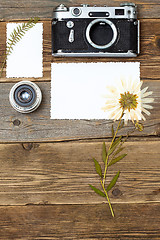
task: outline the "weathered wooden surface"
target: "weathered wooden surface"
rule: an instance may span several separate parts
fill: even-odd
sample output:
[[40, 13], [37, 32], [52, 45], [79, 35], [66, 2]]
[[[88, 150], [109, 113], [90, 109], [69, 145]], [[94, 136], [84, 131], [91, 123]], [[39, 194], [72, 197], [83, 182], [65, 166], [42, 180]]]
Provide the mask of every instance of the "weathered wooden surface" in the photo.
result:
[[[44, 41], [43, 43], [44, 47], [43, 56], [44, 78], [31, 78], [28, 80], [35, 81], [51, 81], [51, 62], [91, 62], [89, 61], [102, 62], [115, 61], [130, 62], [139, 61], [141, 64], [141, 80], [160, 80], [160, 41], [160, 19], [142, 19], [141, 22], [141, 54], [136, 58], [92, 58], [53, 58], [51, 55], [51, 21], [43, 21], [44, 29]], [[0, 22], [0, 61], [4, 60], [3, 59], [3, 55], [5, 51], [6, 41], [6, 22]], [[5, 68], [4, 71], [3, 76], [0, 80], [0, 82], [13, 82], [23, 80], [21, 79], [9, 78], [5, 78]]]
[[[0, 18], [1, 20], [14, 19], [21, 19], [33, 17], [37, 16], [41, 18], [52, 18], [52, 14], [53, 8], [54, 8], [61, 3], [63, 3], [68, 6], [73, 6], [83, 4], [97, 5], [104, 6], [104, 5], [111, 6], [119, 6], [121, 2], [125, 2], [124, 1], [120, 0], [105, 0], [107, 1], [102, 0], [98, 1], [99, 0], [82, 0], [84, 1], [77, 0], [73, 1], [71, 0], [67, 1], [67, 0], [62, 1], [58, 0], [57, 1], [47, 0], [37, 0], [33, 1], [31, 0], [27, 1], [23, 0], [1, 0], [0, 3]], [[139, 17], [142, 18], [159, 18], [160, 7], [160, 3], [159, 0], [151, 0], [153, 1], [147, 0], [143, 1], [139, 0], [133, 0], [135, 1], [130, 1], [138, 4]]]
[[[92, 158], [94, 157], [102, 164], [102, 142], [78, 142], [76, 143], [58, 143], [12, 144], [0, 144], [0, 174], [1, 178], [0, 183], [0, 205], [14, 205], [37, 204], [80, 204], [103, 203], [105, 199], [97, 195], [89, 188], [89, 183], [100, 188], [99, 179], [96, 173]], [[112, 203], [137, 203], [160, 202], [160, 187], [159, 183], [160, 161], [160, 141], [136, 141], [126, 143], [126, 149], [122, 152], [129, 154], [123, 160], [110, 168], [108, 174], [108, 182], [120, 169], [121, 173], [117, 184], [110, 193]]]
[[[38, 110], [30, 114], [22, 114], [15, 111], [11, 106], [9, 102], [8, 95], [13, 83], [0, 83], [0, 142], [19, 142], [38, 141], [36, 142], [45, 141], [49, 141], [70, 140], [81, 139], [102, 138], [111, 137], [111, 126], [113, 122], [108, 120], [95, 120], [91, 121], [87, 120], [50, 120], [50, 83], [38, 83], [43, 93], [43, 100], [41, 105]], [[143, 132], [135, 131], [133, 135], [136, 136], [143, 136], [152, 135], [156, 136], [156, 137], [160, 135], [160, 81], [147, 81], [144, 86], [149, 86], [149, 90], [153, 91], [153, 97], [155, 98], [155, 102], [153, 104], [154, 108], [151, 112], [151, 114], [144, 123], [145, 128]], [[132, 129], [133, 129], [133, 125], [130, 123], [125, 129], [121, 131], [121, 134], [125, 134]]]
[[43, 206], [45, 205], [33, 206], [8, 207], [0, 206], [0, 220], [1, 224], [0, 233], [0, 239], [4, 240], [17, 239], [33, 239], [38, 240], [42, 239], [59, 240], [75, 239], [78, 240], [83, 239], [88, 240], [90, 239], [95, 240], [99, 239], [104, 240], [112, 239], [117, 240], [135, 240], [139, 239], [144, 240], [149, 239], [160, 240], [160, 234], [159, 229], [160, 223], [159, 212], [160, 210], [159, 205], [155, 203], [156, 204], [114, 204], [115, 213], [117, 217], [113, 219], [110, 215], [110, 213], [105, 204], [77, 205], [62, 205]]
[[[53, 239], [87, 239], [101, 239], [105, 240], [110, 239], [120, 240], [151, 239], [160, 240], [160, 218], [159, 214], [160, 208], [160, 186], [159, 182], [160, 164], [160, 73], [160, 21], [159, 17], [160, 7], [160, 0], [134, 0], [138, 4], [139, 16], [141, 23], [141, 53], [139, 57], [131, 59], [89, 58], [56, 58], [51, 57], [51, 23], [53, 7], [57, 6], [62, 1], [42, 0], [29, 1], [19, 0], [0, 0], [0, 63], [5, 50], [6, 34], [6, 23], [10, 21], [23, 20], [38, 16], [44, 25], [44, 50], [43, 54], [44, 64], [44, 78], [28, 79], [38, 83], [43, 93], [43, 103], [36, 112], [26, 115], [18, 113], [11, 107], [8, 98], [9, 92], [14, 83], [23, 79], [5, 78], [5, 70], [0, 81], [0, 204], [0, 239]], [[103, 120], [99, 121], [77, 120], [50, 120], [50, 98], [51, 62], [84, 62], [93, 61], [97, 62], [120, 61], [139, 61], [141, 65], [141, 78], [144, 82], [144, 86], [148, 86], [153, 91], [154, 103], [154, 108], [144, 124], [145, 130], [141, 133], [135, 132], [126, 144], [127, 157], [117, 164], [112, 166], [108, 174], [110, 180], [117, 170], [121, 170], [121, 174], [116, 185], [109, 194], [117, 217], [112, 218], [108, 207], [102, 198], [98, 196], [89, 188], [88, 184], [99, 185], [92, 158], [94, 157], [101, 162], [102, 141], [111, 137], [111, 121]], [[79, 1], [66, 1], [62, 2], [69, 6], [77, 5], [84, 3], [113, 6], [119, 6], [121, 0]], [[120, 132], [124, 134], [132, 128], [132, 124], [129, 124], [125, 131]]]

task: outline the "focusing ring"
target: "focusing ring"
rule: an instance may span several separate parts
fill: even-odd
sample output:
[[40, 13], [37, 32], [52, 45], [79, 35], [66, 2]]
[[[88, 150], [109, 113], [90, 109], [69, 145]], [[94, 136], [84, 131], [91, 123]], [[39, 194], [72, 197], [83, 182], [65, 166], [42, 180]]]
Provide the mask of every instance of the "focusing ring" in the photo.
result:
[[[34, 101], [35, 103], [36, 97], [36, 93], [34, 89], [29, 85], [23, 84], [19, 86], [18, 86], [14, 92], [14, 99], [18, 105], [23, 106], [21, 107], [25, 107], [33, 105]], [[23, 100], [21, 97], [21, 95], [23, 92], [27, 92], [30, 96], [28, 101]]]
[[[11, 88], [9, 96], [9, 100], [12, 107], [17, 111], [23, 113], [29, 113], [35, 111], [39, 106], [42, 100], [42, 94], [40, 89], [35, 83], [28, 81], [22, 81], [17, 83]], [[32, 91], [32, 95], [33, 99], [28, 102], [30, 103], [24, 103], [18, 100], [18, 93], [19, 95], [18, 88], [21, 92], [24, 86], [24, 90], [28, 87], [29, 90]]]
[[[91, 21], [87, 27], [86, 32], [86, 36], [87, 40], [92, 47], [99, 49], [104, 49], [108, 48], [113, 45], [114, 42], [116, 41], [118, 33], [117, 34], [117, 29], [113, 23], [107, 19], [96, 19], [92, 21], [92, 23]], [[91, 27], [95, 24], [99, 22], [104, 22], [108, 24], [111, 28], [113, 32], [113, 37], [112, 39], [108, 44], [104, 45], [98, 45], [93, 42], [90, 37], [90, 33]]]

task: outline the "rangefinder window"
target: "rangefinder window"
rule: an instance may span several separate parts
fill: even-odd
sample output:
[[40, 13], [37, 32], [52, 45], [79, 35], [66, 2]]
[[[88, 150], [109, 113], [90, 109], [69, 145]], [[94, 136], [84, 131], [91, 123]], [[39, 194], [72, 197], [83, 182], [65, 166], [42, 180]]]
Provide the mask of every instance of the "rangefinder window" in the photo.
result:
[[91, 17], [109, 17], [110, 13], [109, 15], [109, 12], [90, 12], [89, 15]]
[[124, 15], [124, 9], [115, 9], [115, 15]]

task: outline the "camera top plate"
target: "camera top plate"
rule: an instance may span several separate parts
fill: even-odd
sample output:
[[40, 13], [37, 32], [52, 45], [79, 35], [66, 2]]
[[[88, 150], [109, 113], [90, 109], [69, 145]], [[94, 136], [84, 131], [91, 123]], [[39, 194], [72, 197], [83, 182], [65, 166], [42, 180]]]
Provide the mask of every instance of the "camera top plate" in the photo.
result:
[[120, 7], [112, 7], [102, 6], [104, 7], [94, 6], [84, 5], [73, 7], [69, 7], [69, 8], [62, 4], [61, 4], [56, 8], [54, 9], [53, 14], [53, 18], [58, 20], [70, 18], [103, 18], [130, 19], [137, 19], [137, 6], [134, 4], [124, 3], [126, 4], [121, 4]]

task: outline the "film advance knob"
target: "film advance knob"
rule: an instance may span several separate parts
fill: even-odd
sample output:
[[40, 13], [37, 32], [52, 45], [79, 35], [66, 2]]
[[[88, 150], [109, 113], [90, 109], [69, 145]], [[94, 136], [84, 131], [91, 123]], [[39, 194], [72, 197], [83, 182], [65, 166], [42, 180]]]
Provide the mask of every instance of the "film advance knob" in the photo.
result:
[[67, 11], [68, 10], [66, 6], [63, 4], [59, 4], [61, 5], [57, 6], [55, 10], [58, 11]]

